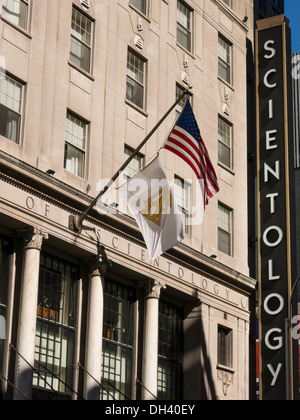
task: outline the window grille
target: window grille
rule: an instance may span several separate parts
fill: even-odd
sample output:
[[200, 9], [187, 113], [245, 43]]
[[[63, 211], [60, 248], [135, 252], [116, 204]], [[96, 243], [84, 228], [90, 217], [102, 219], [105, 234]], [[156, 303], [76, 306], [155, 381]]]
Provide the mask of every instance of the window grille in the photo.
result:
[[169, 400], [182, 399], [182, 373], [183, 351], [183, 311], [175, 306], [160, 300], [159, 313], [159, 348], [158, 353], [159, 357], [158, 364], [158, 400]]
[[41, 257], [37, 313], [37, 324], [35, 354], [35, 368], [38, 372], [33, 374], [33, 386], [36, 388], [35, 395], [46, 397], [42, 391], [50, 391], [56, 393], [60, 393], [66, 397], [70, 397], [73, 379], [74, 363], [75, 317], [77, 281], [79, 277], [78, 268], [68, 263], [48, 255], [42, 253]]
[[[4, 344], [6, 336], [6, 315], [7, 295], [8, 287], [9, 265], [9, 255], [11, 252], [11, 244], [9, 240], [5, 238], [0, 236], [0, 373], [2, 373], [2, 367], [4, 352]], [[0, 380], [0, 390], [1, 388], [1, 378]]]
[[122, 400], [131, 398], [132, 386], [133, 341], [133, 321], [134, 299], [134, 290], [106, 278], [104, 286], [104, 309], [103, 350], [102, 381], [101, 400]]

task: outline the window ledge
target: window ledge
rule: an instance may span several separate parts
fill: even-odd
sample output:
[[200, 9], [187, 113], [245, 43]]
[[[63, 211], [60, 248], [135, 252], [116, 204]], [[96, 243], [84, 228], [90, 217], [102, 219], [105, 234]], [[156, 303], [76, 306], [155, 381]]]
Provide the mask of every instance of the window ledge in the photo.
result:
[[232, 374], [235, 374], [236, 370], [235, 372], [235, 369], [219, 364], [216, 365], [217, 370], [220, 370], [225, 371]]
[[148, 16], [141, 11], [133, 5], [134, 4], [129, 3], [129, 7], [132, 9], [147, 21], [150, 23], [151, 23], [151, 21]]
[[150, 116], [149, 115], [148, 113], [141, 108], [134, 104], [134, 103], [127, 99], [125, 99], [125, 103], [129, 106], [136, 110], [136, 111], [140, 113], [146, 117]]
[[69, 66], [73, 68], [85, 76], [92, 81], [95, 81], [95, 79], [91, 74], [75, 64], [69, 60], [68, 62]]
[[235, 92], [235, 90], [232, 84], [229, 83], [223, 79], [219, 76], [216, 78], [223, 83], [234, 92]]
[[220, 162], [218, 162], [218, 166], [224, 170], [228, 172], [232, 175], [235, 176], [235, 171], [227, 166]]
[[2, 15], [0, 15], [1, 16], [1, 20], [12, 27], [25, 36], [29, 39], [32, 39], [32, 35], [26, 30], [21, 27], [22, 26], [17, 25]]
[[193, 52], [191, 51], [190, 51], [183, 46], [177, 41], [176, 42], [177, 47], [178, 47], [191, 57], [194, 61], [196, 57], [195, 56]]

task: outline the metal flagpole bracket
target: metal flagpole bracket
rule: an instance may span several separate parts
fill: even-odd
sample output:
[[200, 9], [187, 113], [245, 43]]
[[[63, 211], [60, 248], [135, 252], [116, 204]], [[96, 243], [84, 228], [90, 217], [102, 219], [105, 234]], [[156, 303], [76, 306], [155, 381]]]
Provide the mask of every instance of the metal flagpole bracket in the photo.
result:
[[134, 158], [139, 152], [142, 148], [157, 130], [163, 122], [173, 110], [177, 105], [184, 97], [194, 86], [190, 85], [182, 92], [180, 96], [164, 115], [137, 148], [115, 174], [109, 182], [99, 194], [91, 203], [86, 210], [79, 215], [69, 215], [69, 229], [79, 234], [81, 233], [83, 228], [82, 225], [83, 222], [87, 217], [90, 212], [97, 203], [100, 198], [106, 193], [109, 188]]
[[70, 215], [69, 218], [69, 229], [75, 232], [81, 233], [82, 229], [82, 225], [81, 227], [79, 223], [78, 224], [79, 220], [79, 216], [77, 215]]

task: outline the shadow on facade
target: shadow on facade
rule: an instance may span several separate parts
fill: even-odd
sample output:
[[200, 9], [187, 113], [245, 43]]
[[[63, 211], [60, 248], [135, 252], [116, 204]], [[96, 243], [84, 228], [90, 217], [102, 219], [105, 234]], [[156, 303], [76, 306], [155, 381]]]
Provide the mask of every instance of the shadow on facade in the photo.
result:
[[201, 306], [192, 311], [187, 317], [185, 321], [185, 347], [184, 351], [185, 355], [184, 372], [184, 400], [218, 400], [217, 396], [211, 362], [209, 355], [209, 351], [205, 336], [203, 323]]

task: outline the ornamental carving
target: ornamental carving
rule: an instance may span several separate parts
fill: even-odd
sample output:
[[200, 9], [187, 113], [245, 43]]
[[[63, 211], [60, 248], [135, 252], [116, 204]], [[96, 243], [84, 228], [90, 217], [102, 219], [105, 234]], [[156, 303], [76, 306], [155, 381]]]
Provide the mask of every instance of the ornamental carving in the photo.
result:
[[226, 397], [228, 393], [228, 388], [233, 385], [234, 376], [233, 372], [228, 371], [221, 369], [218, 368], [217, 371], [217, 376], [219, 381], [222, 382], [222, 387], [223, 395]]
[[42, 247], [42, 244], [44, 239], [48, 239], [48, 235], [46, 232], [39, 228], [35, 228], [33, 229], [29, 229], [20, 231], [25, 243], [24, 249], [36, 249], [40, 251], [41, 251]]
[[89, 273], [90, 277], [97, 276], [105, 276], [106, 273], [108, 268], [112, 266], [112, 262], [107, 258], [106, 252], [104, 247], [100, 245], [98, 245], [98, 255], [94, 257], [88, 258], [85, 260], [89, 267]]
[[157, 280], [151, 280], [151, 279], [147, 282], [141, 282], [141, 286], [142, 286], [145, 288], [146, 292], [146, 298], [149, 299], [159, 299], [161, 294], [161, 289], [166, 289], [166, 284]]

